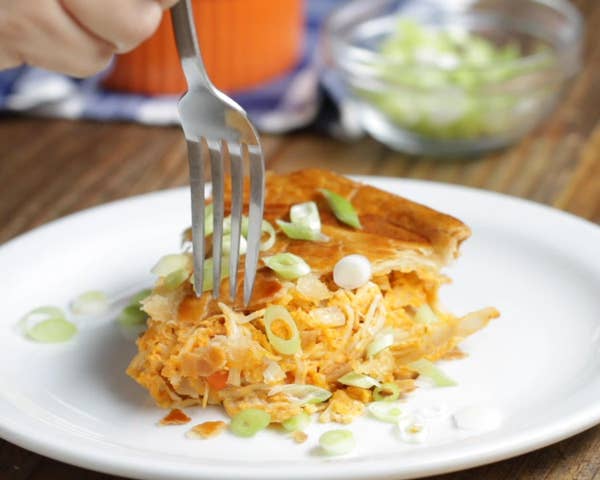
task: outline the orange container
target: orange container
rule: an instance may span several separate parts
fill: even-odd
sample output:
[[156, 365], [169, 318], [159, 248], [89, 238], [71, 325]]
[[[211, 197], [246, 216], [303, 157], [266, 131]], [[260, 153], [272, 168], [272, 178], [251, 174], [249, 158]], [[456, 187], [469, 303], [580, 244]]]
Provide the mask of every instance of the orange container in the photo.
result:
[[[193, 0], [195, 21], [204, 60], [208, 73], [217, 87], [229, 92], [252, 88], [283, 74], [294, 66], [301, 55], [303, 31], [303, 0]], [[155, 34], [131, 52], [117, 56], [113, 69], [105, 79], [103, 83], [106, 88], [114, 90], [147, 94], [176, 94], [186, 90], [186, 83], [180, 66], [173, 35], [170, 16], [168, 11]]]

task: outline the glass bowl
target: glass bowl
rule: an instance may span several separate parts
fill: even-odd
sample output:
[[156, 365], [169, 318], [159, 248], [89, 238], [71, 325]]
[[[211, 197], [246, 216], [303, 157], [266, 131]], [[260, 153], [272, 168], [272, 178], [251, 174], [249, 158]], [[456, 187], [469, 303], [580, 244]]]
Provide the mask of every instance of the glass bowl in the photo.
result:
[[325, 25], [323, 35], [323, 57], [327, 66], [342, 78], [346, 94], [356, 107], [358, 118], [365, 130], [378, 140], [395, 149], [415, 154], [456, 156], [477, 153], [509, 145], [527, 133], [552, 110], [569, 80], [580, 69], [582, 20], [578, 10], [565, 0], [480, 0], [461, 7], [448, 8], [450, 2], [422, 0], [354, 0], [333, 12]]

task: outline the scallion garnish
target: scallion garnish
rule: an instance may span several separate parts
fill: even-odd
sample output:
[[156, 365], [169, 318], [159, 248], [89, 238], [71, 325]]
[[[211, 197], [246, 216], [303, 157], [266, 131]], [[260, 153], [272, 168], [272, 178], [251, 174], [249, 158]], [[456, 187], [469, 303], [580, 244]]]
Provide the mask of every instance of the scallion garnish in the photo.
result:
[[342, 222], [354, 228], [358, 229], [362, 228], [358, 215], [351, 202], [344, 197], [327, 189], [320, 189], [320, 191], [324, 196], [337, 219]]
[[376, 387], [373, 392], [373, 398], [377, 401], [386, 401], [390, 402], [398, 399], [400, 395], [400, 389], [397, 384], [393, 383], [383, 383], [380, 387]]
[[324, 242], [328, 241], [328, 237], [323, 234], [319, 231], [313, 230], [304, 224], [287, 222], [280, 220], [276, 220], [277, 225], [279, 226], [286, 236], [292, 239], [313, 241], [320, 242]]
[[[205, 292], [213, 289], [213, 264], [214, 260], [212, 257], [204, 260], [203, 285], [202, 291]], [[228, 267], [229, 263], [229, 257], [225, 256], [221, 260], [221, 280], [228, 277], [229, 275]], [[191, 280], [192, 285], [193, 283], [194, 277], [192, 275]]]
[[316, 203], [312, 201], [293, 205], [290, 210], [290, 217], [291, 223], [304, 225], [313, 230], [319, 232], [321, 231], [321, 223], [318, 208]]
[[408, 364], [408, 367], [423, 376], [431, 379], [436, 386], [441, 387], [455, 386], [457, 383], [443, 372], [433, 363], [425, 359], [421, 359]]
[[268, 396], [272, 396], [281, 393], [285, 394], [291, 400], [296, 403], [303, 404], [314, 404], [321, 403], [327, 400], [331, 397], [332, 393], [326, 389], [312, 385], [302, 384], [287, 384], [275, 386], [269, 390]]
[[338, 382], [349, 386], [353, 386], [361, 388], [368, 389], [372, 387], [378, 387], [382, 384], [375, 379], [367, 375], [362, 374], [354, 372], [350, 372], [337, 379]]
[[250, 409], [242, 410], [233, 416], [230, 425], [231, 432], [241, 437], [251, 437], [268, 426], [271, 420], [269, 413], [259, 409], [254, 409]]
[[428, 304], [424, 304], [416, 309], [415, 318], [414, 316], [415, 322], [428, 325], [440, 322], [437, 316]]
[[151, 290], [145, 289], [132, 296], [128, 304], [121, 312], [117, 318], [117, 322], [123, 335], [130, 340], [135, 340], [145, 329], [148, 316], [141, 308], [141, 302], [151, 294]]
[[109, 309], [109, 300], [107, 294], [101, 291], [88, 291], [81, 294], [71, 302], [70, 307], [71, 312], [76, 315], [100, 315]]
[[274, 228], [270, 222], [263, 220], [261, 227], [261, 234], [267, 234], [268, 236], [266, 239], [261, 241], [260, 247], [260, 251], [266, 251], [270, 249], [275, 244], [276, 238], [276, 232]]
[[397, 423], [402, 416], [403, 412], [399, 404], [395, 402], [383, 401], [377, 401], [370, 403], [367, 407], [367, 409], [372, 416], [381, 421], [391, 423]]
[[60, 343], [70, 340], [77, 332], [77, 327], [66, 319], [65, 314], [61, 308], [50, 306], [43, 306], [35, 309], [26, 314], [22, 319], [20, 323], [25, 335], [31, 339], [41, 343]]
[[[278, 305], [274, 305], [266, 308], [264, 317], [264, 321], [267, 338], [274, 349], [280, 353], [287, 355], [291, 355], [297, 352], [300, 348], [300, 337], [297, 326], [289, 312], [285, 307]], [[275, 322], [279, 322], [283, 323], [288, 334], [286, 338], [280, 336], [272, 330]]]
[[127, 305], [122, 311], [116, 320], [123, 326], [132, 326], [137, 325], [144, 324], [148, 317], [146, 313], [140, 309], [139, 305]]
[[151, 270], [151, 273], [164, 278], [173, 272], [180, 270], [191, 270], [191, 263], [189, 255], [183, 254], [170, 254], [162, 257]]
[[267, 266], [278, 274], [282, 278], [288, 280], [293, 280], [310, 273], [311, 269], [309, 265], [300, 257], [291, 253], [280, 253], [272, 256], [263, 257], [263, 261]]
[[310, 417], [306, 412], [302, 412], [287, 419], [282, 422], [282, 427], [288, 432], [303, 431], [310, 423]]
[[180, 269], [172, 272], [167, 275], [164, 279], [164, 284], [167, 289], [172, 290], [176, 289], [182, 284], [190, 277], [191, 271], [186, 269]]
[[355, 448], [355, 440], [352, 432], [344, 429], [339, 429], [335, 430], [331, 430], [322, 434], [319, 439], [319, 444], [326, 455], [342, 455], [348, 453]]
[[391, 346], [394, 342], [394, 333], [392, 329], [387, 329], [377, 334], [374, 339], [367, 347], [366, 352], [368, 357], [371, 358]]
[[[231, 253], [231, 234], [224, 234], [222, 240], [222, 250], [223, 254], [228, 255]], [[246, 254], [247, 250], [247, 242], [244, 236], [240, 236], [239, 249], [239, 254], [242, 255]]]

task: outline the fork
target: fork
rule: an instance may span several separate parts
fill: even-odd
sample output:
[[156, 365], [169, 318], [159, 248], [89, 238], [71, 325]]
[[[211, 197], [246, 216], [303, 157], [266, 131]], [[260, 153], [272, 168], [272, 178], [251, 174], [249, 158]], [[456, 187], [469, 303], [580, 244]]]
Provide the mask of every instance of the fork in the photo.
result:
[[205, 271], [205, 224], [204, 173], [206, 161], [210, 158], [213, 199], [213, 260], [212, 265], [213, 297], [219, 298], [221, 281], [224, 207], [224, 181], [226, 160], [230, 159], [231, 193], [231, 236], [229, 266], [229, 291], [232, 301], [236, 298], [240, 240], [242, 230], [244, 159], [249, 166], [250, 193], [246, 259], [245, 257], [243, 299], [246, 306], [250, 301], [256, 274], [259, 253], [264, 202], [264, 160], [260, 141], [244, 110], [235, 102], [213, 85], [206, 71], [201, 55], [193, 19], [191, 0], [180, 0], [171, 10], [173, 28], [183, 71], [187, 80], [188, 90], [179, 101], [178, 106], [182, 127], [187, 142], [191, 192], [192, 230], [192, 241], [194, 261], [194, 290], [197, 296], [202, 293]]

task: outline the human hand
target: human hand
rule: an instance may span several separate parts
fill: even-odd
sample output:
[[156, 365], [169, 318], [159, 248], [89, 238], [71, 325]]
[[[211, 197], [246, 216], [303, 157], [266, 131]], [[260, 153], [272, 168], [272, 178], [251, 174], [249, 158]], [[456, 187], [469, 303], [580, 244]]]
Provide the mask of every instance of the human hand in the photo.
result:
[[126, 52], [132, 49], [152, 34], [159, 25], [163, 11], [175, 4], [178, 0], [0, 0], [0, 70], [26, 64], [79, 77], [89, 76], [100, 71], [108, 65], [113, 54]]

